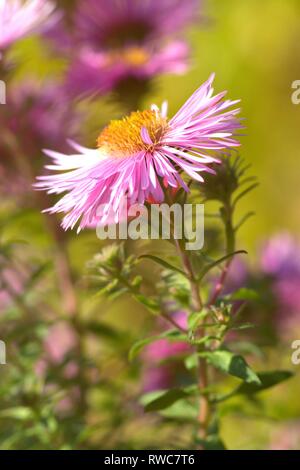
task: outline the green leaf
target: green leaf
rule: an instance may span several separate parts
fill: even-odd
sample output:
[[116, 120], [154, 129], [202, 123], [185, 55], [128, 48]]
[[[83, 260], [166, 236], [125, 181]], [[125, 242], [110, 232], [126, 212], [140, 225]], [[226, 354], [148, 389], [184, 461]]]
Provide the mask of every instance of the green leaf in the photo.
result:
[[221, 258], [211, 263], [203, 268], [200, 273], [197, 279], [198, 281], [202, 280], [205, 275], [212, 269], [218, 266], [218, 265], [231, 258], [238, 254], [246, 254], [248, 253], [244, 250], [239, 250], [232, 253], [228, 254]]
[[26, 284], [26, 290], [28, 290], [32, 288], [35, 284], [35, 283], [39, 281], [44, 274], [44, 273], [48, 271], [51, 266], [51, 264], [50, 262], [46, 262], [37, 268], [32, 274], [29, 280]]
[[133, 297], [139, 302], [143, 305], [151, 312], [157, 314], [159, 311], [160, 313], [160, 307], [158, 302], [154, 299], [148, 297], [144, 295], [139, 293], [140, 294], [133, 294]]
[[254, 216], [255, 214], [255, 212], [253, 211], [249, 211], [249, 212], [245, 214], [234, 228], [234, 231], [237, 232], [244, 224], [250, 218]]
[[256, 325], [252, 324], [254, 323], [247, 322], [245, 323], [243, 323], [239, 325], [235, 326], [232, 327], [231, 330], [244, 330], [248, 329], [255, 328]]
[[163, 410], [169, 407], [175, 403], [179, 400], [183, 399], [188, 397], [188, 393], [181, 389], [174, 388], [166, 391], [161, 391], [159, 396], [156, 397], [152, 400], [147, 403], [144, 408], [145, 412], [150, 412]]
[[205, 357], [210, 364], [221, 371], [228, 374], [239, 378], [243, 380], [248, 383], [260, 384], [260, 379], [256, 374], [249, 366], [243, 357], [235, 354], [229, 351], [223, 350], [215, 350], [217, 351], [199, 353], [200, 357]]
[[179, 268], [176, 268], [178, 267], [172, 265], [166, 261], [156, 256], [152, 255], [142, 255], [138, 258], [141, 259], [149, 259], [153, 261], [167, 269], [173, 271], [175, 271], [181, 274], [186, 277], [186, 273]]
[[219, 341], [220, 339], [220, 337], [213, 335], [205, 335], [204, 337], [198, 338], [189, 337], [189, 340], [190, 344], [199, 346], [203, 344], [205, 344], [213, 340], [215, 340]]
[[258, 346], [251, 342], [247, 341], [234, 341], [226, 344], [230, 346], [230, 349], [236, 352], [236, 351], [243, 354], [251, 354], [260, 358], [264, 358], [265, 356], [263, 352]]
[[136, 289], [140, 287], [142, 283], [143, 279], [144, 278], [140, 275], [136, 275], [132, 281], [131, 284], [132, 287]]
[[103, 287], [98, 291], [95, 297], [100, 296], [107, 295], [105, 294], [110, 294], [118, 285], [119, 284], [119, 280], [118, 279], [114, 279], [109, 282]]
[[198, 312], [194, 312], [189, 315], [188, 320], [188, 325], [189, 329], [193, 331], [198, 325], [208, 314], [209, 313], [208, 310], [203, 310], [205, 311]]
[[194, 423], [197, 418], [198, 414], [198, 407], [196, 402], [192, 403], [186, 399], [182, 399], [177, 401], [167, 408], [163, 410], [161, 410], [160, 415], [168, 419], [179, 421], [186, 423], [189, 422]]
[[198, 365], [198, 355], [195, 353], [189, 356], [184, 359], [184, 363], [187, 370], [190, 370], [196, 368]]
[[171, 329], [159, 335], [153, 336], [137, 341], [131, 348], [129, 354], [129, 360], [132, 361], [141, 351], [145, 346], [161, 339], [166, 339], [170, 341], [187, 341], [187, 337], [179, 332], [179, 331], [175, 329]]
[[18, 420], [22, 421], [26, 421], [34, 418], [34, 414], [32, 410], [28, 407], [23, 407], [19, 406], [21, 407], [7, 408], [9, 409], [0, 410], [0, 417], [3, 418], [9, 418]]
[[82, 324], [84, 328], [98, 336], [103, 337], [107, 339], [114, 340], [118, 340], [122, 339], [120, 333], [109, 325], [101, 322], [92, 321], [90, 322]]
[[260, 298], [258, 294], [255, 290], [246, 288], [242, 288], [227, 296], [230, 300], [237, 300], [256, 301], [260, 299]]
[[223, 442], [220, 437], [216, 434], [214, 434], [207, 436], [208, 437], [204, 440], [205, 439], [197, 439], [197, 443], [205, 450], [226, 450], [225, 444]]
[[248, 187], [238, 195], [236, 197], [234, 201], [233, 202], [233, 206], [237, 206], [236, 205], [241, 198], [242, 198], [251, 191], [255, 189], [255, 188], [259, 186], [259, 183], [254, 183]]
[[245, 395], [250, 396], [261, 392], [279, 384], [289, 379], [294, 375], [291, 371], [283, 370], [273, 371], [260, 372], [257, 374], [260, 380], [260, 384], [248, 383], [244, 383], [235, 389], [230, 393], [222, 396], [216, 397], [212, 402], [217, 403], [224, 401], [237, 395]]
[[260, 380], [260, 384], [252, 383], [243, 383], [236, 389], [235, 394], [244, 394], [249, 395], [257, 393], [272, 387], [292, 377], [293, 373], [290, 371], [284, 370], [279, 371], [273, 371], [261, 372], [257, 374]]

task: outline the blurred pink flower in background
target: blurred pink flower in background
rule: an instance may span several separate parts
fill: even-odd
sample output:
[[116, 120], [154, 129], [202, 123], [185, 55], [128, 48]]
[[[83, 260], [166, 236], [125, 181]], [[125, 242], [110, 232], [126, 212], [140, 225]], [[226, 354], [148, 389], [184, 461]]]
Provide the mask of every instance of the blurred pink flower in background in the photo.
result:
[[[0, 196], [3, 197], [5, 196], [6, 198], [11, 197], [17, 199], [21, 197], [28, 191], [28, 185], [25, 179], [22, 175], [17, 175], [13, 172], [8, 169], [6, 164], [0, 163]], [[2, 161], [5, 158], [2, 154], [1, 157], [3, 156]]]
[[62, 363], [68, 353], [76, 346], [77, 342], [77, 338], [75, 332], [67, 322], [61, 322], [56, 323], [50, 330], [45, 340], [44, 347], [46, 358], [52, 362], [57, 364]]
[[60, 83], [52, 82], [46, 82], [42, 83], [32, 80], [28, 80], [17, 85], [11, 86], [9, 90], [7, 99], [9, 106], [4, 109], [0, 109], [0, 121], [2, 129], [6, 127], [17, 136], [21, 144], [23, 151], [27, 153], [30, 158], [39, 157], [41, 149], [50, 144], [58, 148], [66, 145], [66, 134], [71, 138], [78, 137], [81, 123], [79, 114], [75, 112], [74, 108], [65, 95], [64, 91]]
[[272, 434], [270, 450], [299, 450], [300, 442], [300, 421], [291, 421], [287, 426], [282, 426], [278, 429], [275, 430]]
[[47, 190], [49, 194], [69, 192], [47, 212], [62, 212], [66, 213], [62, 225], [64, 229], [73, 228], [79, 221], [79, 229], [99, 223], [104, 225], [114, 212], [116, 224], [120, 219], [120, 203], [127, 197], [130, 207], [136, 203], [144, 204], [147, 200], [161, 202], [165, 199], [160, 181], [160, 177], [165, 187], [189, 189], [181, 176], [181, 171], [196, 181], [204, 182], [201, 172], [215, 173], [209, 165], [219, 160], [212, 156], [216, 151], [241, 145], [235, 138], [236, 131], [242, 126], [236, 117], [240, 109], [229, 109], [239, 101], [223, 100], [226, 91], [213, 96], [212, 83], [215, 75], [212, 75], [187, 101], [172, 119], [168, 120], [166, 103], [160, 111], [154, 104], [150, 110], [133, 112], [122, 120], [113, 121], [100, 133], [97, 149], [89, 149], [73, 144], [78, 153], [70, 156], [51, 151], [46, 152], [55, 162], [47, 168], [65, 173], [39, 177], [39, 182], [35, 185], [37, 189]]
[[279, 278], [291, 277], [300, 275], [300, 244], [290, 233], [286, 232], [273, 235], [264, 245], [261, 251], [260, 262], [262, 271], [269, 275]]
[[[250, 306], [251, 316], [251, 320], [257, 325], [261, 323], [268, 327], [269, 334], [271, 328], [276, 335], [282, 338], [292, 329], [296, 327], [300, 328], [300, 242], [288, 232], [283, 232], [271, 236], [262, 246], [257, 255], [258, 261], [255, 266], [251, 267], [244, 262], [241, 258], [236, 257], [232, 263], [225, 283], [224, 294], [230, 293], [235, 290], [244, 287], [252, 288], [260, 293], [260, 302], [254, 306]], [[240, 301], [235, 303], [240, 306]]]
[[[224, 295], [230, 294], [236, 290], [241, 288], [248, 283], [250, 276], [250, 269], [245, 260], [241, 257], [235, 256], [232, 260], [230, 264], [223, 288], [221, 292], [223, 296]], [[220, 280], [220, 274], [215, 274], [210, 277], [210, 286], [211, 294], [212, 296]], [[237, 301], [237, 306], [239, 303]]]
[[81, 114], [76, 111], [71, 103], [67, 98], [60, 84], [48, 83], [41, 84], [32, 80], [9, 86], [7, 100], [9, 106], [0, 106], [0, 119], [1, 131], [0, 152], [1, 156], [0, 175], [0, 193], [15, 197], [22, 196], [32, 190], [28, 175], [16, 167], [17, 158], [15, 146], [11, 147], [12, 137], [16, 136], [18, 140], [19, 153], [28, 162], [17, 160], [21, 166], [29, 164], [32, 174], [41, 171], [41, 150], [51, 144], [54, 148], [67, 149], [66, 135], [74, 138], [80, 135]]
[[[53, 392], [57, 390], [57, 386], [51, 382], [51, 371], [53, 366], [63, 366], [62, 371], [61, 370], [64, 381], [73, 380], [78, 375], [79, 367], [78, 363], [74, 360], [70, 360], [68, 357], [72, 352], [78, 343], [78, 339], [74, 330], [66, 321], [59, 321], [51, 327], [44, 342], [44, 351], [43, 355], [38, 361], [35, 366], [35, 371], [38, 376], [45, 378], [49, 374], [48, 380], [46, 384], [45, 390], [49, 392]], [[80, 396], [80, 391], [78, 386], [72, 386], [67, 388], [67, 392], [64, 398], [60, 399], [56, 405], [56, 409], [59, 414], [64, 414], [72, 411]]]
[[93, 93], [104, 94], [123, 86], [127, 91], [130, 86], [134, 89], [132, 95], [138, 95], [138, 85], [144, 92], [150, 80], [162, 74], [169, 73], [181, 74], [186, 71], [188, 64], [189, 49], [186, 43], [178, 37], [188, 25], [198, 19], [199, 0], [192, 0], [185, 2], [178, 0], [126, 0], [122, 1], [112, 0], [85, 0], [79, 1], [73, 12], [66, 18], [59, 19], [46, 33], [45, 37], [51, 41], [58, 52], [71, 57], [70, 69], [67, 76], [66, 91], [73, 97], [77, 95], [81, 97]]
[[249, 270], [249, 266], [248, 266], [246, 261], [239, 256], [235, 256], [231, 262], [227, 278], [226, 279], [224, 293], [230, 293], [240, 288], [247, 283], [250, 274]]
[[279, 329], [289, 329], [296, 326], [300, 327], [300, 243], [292, 236], [288, 233], [279, 233], [266, 242], [261, 250], [260, 263], [262, 272], [270, 278], [272, 291], [278, 304], [278, 309], [277, 316]]
[[0, 59], [1, 57], [1, 52], [17, 40], [31, 33], [39, 30], [43, 26], [46, 19], [48, 19], [55, 9], [55, 5], [52, 1], [46, 0], [0, 0]]
[[76, 29], [80, 40], [88, 43], [97, 50], [100, 48], [116, 48], [134, 44], [139, 44], [150, 41], [160, 41], [167, 36], [177, 34], [190, 23], [198, 18], [199, 4], [199, 0], [191, 0], [187, 1], [177, 0], [125, 0], [121, 1], [115, 0], [85, 0], [79, 2], [75, 18]]
[[[20, 270], [5, 267], [4, 269], [0, 271], [0, 313], [10, 306], [15, 296], [19, 296], [22, 292], [24, 287], [25, 280], [28, 275], [27, 273]], [[1, 263], [1, 256], [0, 261]]]
[[[189, 351], [188, 345], [184, 342], [171, 342], [166, 339], [160, 339], [153, 342], [145, 348], [143, 356], [143, 364], [144, 368], [143, 375], [143, 387], [146, 392], [168, 388], [176, 385], [176, 381], [180, 378], [180, 361], [176, 361], [176, 357], [178, 358]], [[185, 312], [178, 311], [172, 314], [172, 318], [183, 328], [187, 328], [187, 316]], [[161, 321], [159, 323], [159, 331], [161, 331], [163, 327], [166, 329], [166, 324]]]
[[70, 67], [68, 71], [66, 82], [66, 93], [70, 93], [73, 96], [84, 96], [90, 94], [98, 94], [102, 95], [114, 90], [122, 83], [126, 84], [133, 80], [137, 82], [142, 82], [164, 73], [171, 73], [180, 74], [185, 72], [187, 68], [189, 50], [185, 42], [181, 41], [174, 41], [162, 47], [157, 47], [152, 45], [142, 46], [132, 46], [116, 51], [101, 51], [97, 52], [86, 48], [81, 49]]

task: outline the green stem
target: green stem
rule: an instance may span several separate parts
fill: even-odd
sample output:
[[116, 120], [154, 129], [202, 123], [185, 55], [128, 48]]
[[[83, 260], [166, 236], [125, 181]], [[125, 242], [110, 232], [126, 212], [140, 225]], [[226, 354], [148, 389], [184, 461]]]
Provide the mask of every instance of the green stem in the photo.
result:
[[[208, 368], [206, 360], [204, 358], [200, 358], [198, 364], [198, 373], [199, 399], [199, 411], [198, 415], [199, 431], [199, 438], [203, 440], [207, 437], [207, 432], [210, 419], [210, 407], [209, 398], [206, 394], [202, 394], [203, 390], [207, 389], [209, 384], [208, 377]], [[181, 259], [184, 270], [189, 280], [191, 292], [191, 308], [192, 312], [201, 312], [203, 305], [199, 289], [199, 284], [195, 275], [192, 264], [183, 244], [182, 240], [178, 240], [173, 237], [174, 244]], [[204, 338], [205, 335], [205, 327], [199, 327], [199, 335]], [[166, 191], [166, 199], [171, 206], [173, 202], [172, 199]]]
[[[179, 325], [171, 316], [169, 316], [167, 312], [161, 311], [161, 316], [173, 326], [181, 332], [185, 334], [187, 334], [187, 330]], [[137, 288], [133, 286], [123, 277], [119, 276], [118, 279], [128, 290], [136, 299], [140, 293]]]
[[[224, 205], [221, 210], [222, 219], [224, 223], [225, 230], [226, 248], [226, 256], [235, 251], [235, 230], [233, 224], [233, 207], [230, 199], [224, 203]], [[217, 300], [224, 288], [228, 273], [232, 262], [232, 257], [225, 264], [215, 288], [212, 296], [209, 302], [209, 305], [213, 305]]]
[[[200, 395], [198, 419], [199, 427], [199, 437], [204, 440], [207, 436], [207, 432], [210, 419], [210, 407], [209, 398], [206, 394], [202, 394], [203, 390], [207, 389], [209, 384], [208, 377], [208, 369], [206, 360], [204, 358], [200, 358], [198, 364], [198, 383]], [[203, 307], [199, 290], [198, 282], [195, 277], [191, 263], [188, 256], [181, 243], [177, 241], [176, 245], [178, 253], [181, 258], [184, 269], [189, 279], [191, 290], [191, 308], [193, 312], [200, 312]], [[206, 329], [202, 326], [199, 330], [199, 335], [204, 338]]]

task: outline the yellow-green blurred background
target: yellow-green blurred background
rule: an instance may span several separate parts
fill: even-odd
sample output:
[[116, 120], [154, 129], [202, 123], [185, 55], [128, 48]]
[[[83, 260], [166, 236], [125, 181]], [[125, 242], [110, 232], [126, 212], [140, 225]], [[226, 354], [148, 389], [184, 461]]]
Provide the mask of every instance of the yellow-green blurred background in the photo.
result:
[[258, 175], [260, 186], [245, 203], [251, 208], [255, 207], [257, 215], [240, 234], [247, 245], [253, 247], [258, 239], [265, 237], [276, 230], [285, 229], [299, 232], [299, 178], [300, 174], [299, 143], [300, 107], [291, 103], [292, 83], [300, 77], [300, 3], [296, 0], [212, 0], [206, 2], [204, 27], [191, 31], [194, 57], [191, 71], [184, 77], [172, 77], [164, 79], [162, 90], [157, 99], [165, 97], [170, 101], [171, 110], [175, 110], [212, 71], [216, 71], [216, 87], [218, 91], [227, 89], [231, 99], [241, 98], [242, 114], [245, 119], [245, 136], [242, 140], [241, 154], [253, 165], [253, 172]]

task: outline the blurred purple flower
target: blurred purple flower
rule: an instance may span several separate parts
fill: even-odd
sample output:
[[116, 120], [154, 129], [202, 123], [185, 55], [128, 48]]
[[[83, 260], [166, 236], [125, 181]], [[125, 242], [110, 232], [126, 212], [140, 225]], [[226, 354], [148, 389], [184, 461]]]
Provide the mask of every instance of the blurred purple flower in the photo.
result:
[[245, 261], [239, 256], [235, 256], [231, 262], [227, 278], [226, 279], [224, 292], [225, 294], [230, 293], [234, 291], [243, 287], [248, 282], [250, 274], [249, 267]]
[[[44, 345], [46, 355], [47, 359], [56, 364], [62, 363], [67, 354], [75, 347], [77, 343], [77, 339], [73, 329], [65, 322], [59, 322], [52, 327], [49, 332]], [[73, 371], [74, 364], [70, 363], [69, 366], [69, 372]]]
[[121, 1], [115, 0], [85, 0], [80, 2], [76, 13], [75, 20], [76, 29], [81, 40], [86, 42], [96, 49], [103, 48], [123, 48], [124, 46], [142, 44], [149, 41], [158, 41], [170, 35], [177, 35], [185, 27], [197, 17], [199, 6], [199, 0], [191, 0], [187, 1], [177, 0], [125, 0]]
[[[182, 365], [180, 361], [176, 361], [176, 357], [178, 358], [189, 351], [188, 345], [184, 342], [171, 342], [166, 339], [160, 339], [150, 344], [145, 348], [143, 356], [144, 374], [143, 386], [145, 391], [149, 392], [155, 390], [168, 388], [176, 385], [176, 379], [178, 379], [178, 374], [181, 374], [180, 368]], [[183, 328], [187, 328], [187, 316], [185, 312], [180, 311], [172, 314], [173, 319]], [[166, 324], [160, 321], [158, 326], [161, 332], [162, 327], [166, 328]]]
[[[0, 273], [0, 313], [10, 306], [13, 301], [14, 297], [18, 297], [22, 293], [25, 280], [27, 276], [25, 272], [18, 270], [14, 268], [9, 268], [5, 267]], [[1, 257], [0, 260], [1, 263]]]
[[[0, 144], [1, 163], [0, 170], [0, 183], [1, 191], [12, 196], [17, 196], [30, 188], [25, 174], [16, 171], [12, 150], [8, 142], [12, 136], [16, 137], [21, 150], [24, 155], [29, 160], [34, 171], [40, 172], [41, 159], [40, 155], [43, 148], [48, 147], [50, 142], [52, 146], [59, 148], [67, 148], [66, 135], [79, 138], [81, 117], [79, 113], [74, 110], [73, 106], [64, 93], [62, 87], [54, 83], [46, 83], [42, 85], [32, 81], [27, 82], [10, 87], [7, 98], [8, 106], [0, 107], [0, 121], [2, 138]], [[5, 137], [10, 133], [9, 139]]]
[[79, 115], [75, 113], [71, 103], [67, 99], [61, 85], [54, 82], [39, 84], [33, 81], [28, 81], [11, 88], [8, 98], [9, 108], [4, 115], [0, 115], [0, 119], [1, 125], [8, 126], [21, 142], [24, 149], [29, 149], [33, 157], [40, 153], [41, 149], [50, 143], [56, 147], [66, 146], [66, 135], [72, 138], [77, 135], [80, 128], [80, 122]]
[[44, 22], [53, 12], [55, 8], [55, 4], [51, 1], [47, 0], [0, 0], [0, 58], [1, 56], [1, 50], [3, 50], [19, 39], [22, 38], [30, 33], [38, 30], [42, 27]]
[[274, 236], [268, 241], [264, 245], [261, 251], [260, 263], [263, 272], [269, 275], [275, 276], [277, 278], [283, 279], [287, 277], [300, 276], [300, 244], [288, 233], [281, 233]]
[[282, 233], [275, 236], [265, 243], [261, 251], [260, 262], [262, 272], [270, 278], [271, 288], [278, 305], [278, 326], [280, 330], [292, 327], [299, 322], [300, 318], [300, 243], [288, 233]]
[[[231, 262], [229, 268], [223, 288], [221, 292], [223, 296], [229, 294], [245, 286], [249, 282], [250, 272], [249, 267], [245, 261], [239, 256], [235, 256]], [[211, 294], [212, 296], [220, 280], [220, 274], [211, 276], [210, 280], [211, 290]], [[239, 302], [236, 303], [239, 304]]]
[[199, 0], [190, 0], [186, 2], [179, 0], [125, 0], [121, 1], [113, 0], [87, 0], [79, 2], [77, 7], [67, 20], [57, 21], [45, 36], [53, 42], [57, 50], [71, 56], [72, 58], [65, 91], [73, 96], [95, 93], [104, 94], [116, 89], [119, 93], [119, 97], [123, 98], [123, 86], [127, 93], [132, 81], [133, 97], [144, 93], [148, 88], [150, 80], [160, 74], [170, 73], [181, 74], [187, 69], [189, 52], [186, 43], [178, 39], [178, 34], [182, 32], [183, 28], [198, 17]]
[[162, 47], [158, 47], [150, 44], [142, 47], [138, 46], [131, 46], [118, 50], [97, 52], [83, 47], [69, 69], [66, 82], [66, 92], [70, 92], [72, 96], [91, 94], [96, 93], [101, 95], [109, 92], [115, 89], [120, 85], [133, 79], [139, 82], [146, 81], [160, 74], [169, 73], [181, 74], [185, 72], [187, 68], [188, 56], [188, 46], [182, 41], [174, 41]]

